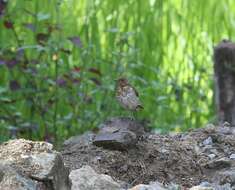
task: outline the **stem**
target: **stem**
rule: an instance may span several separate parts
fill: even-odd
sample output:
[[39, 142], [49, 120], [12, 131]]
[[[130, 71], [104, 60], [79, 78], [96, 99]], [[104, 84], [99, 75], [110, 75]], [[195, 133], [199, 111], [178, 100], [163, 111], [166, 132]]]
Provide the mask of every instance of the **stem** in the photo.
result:
[[[56, 82], [55, 87], [55, 106], [53, 120], [53, 126], [55, 141], [57, 141], [57, 126], [56, 128], [57, 123], [57, 119], [58, 105], [58, 94], [57, 96], [58, 86]], [[55, 65], [55, 81], [57, 81], [58, 75], [58, 60], [56, 60]]]
[[[55, 142], [57, 143], [57, 122], [58, 106], [58, 86], [57, 81], [55, 84], [55, 106], [53, 120], [53, 126]], [[61, 3], [61, 0], [58, 0], [56, 5], [55, 7], [57, 15], [56, 20], [56, 24], [59, 24], [60, 18], [60, 12], [59, 7]], [[55, 62], [55, 80], [56, 82], [58, 78], [58, 63], [59, 59], [56, 59]], [[59, 43], [61, 39], [60, 38], [60, 33], [59, 31], [58, 41]], [[58, 46], [60, 45], [58, 44], [57, 44]]]

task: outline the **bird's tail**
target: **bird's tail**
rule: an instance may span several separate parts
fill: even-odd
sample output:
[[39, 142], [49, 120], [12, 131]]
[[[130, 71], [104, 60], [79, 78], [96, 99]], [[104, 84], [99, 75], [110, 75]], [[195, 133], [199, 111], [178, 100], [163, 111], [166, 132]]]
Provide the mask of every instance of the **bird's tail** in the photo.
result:
[[144, 109], [144, 108], [140, 103], [138, 106], [137, 104], [136, 110], [139, 110]]

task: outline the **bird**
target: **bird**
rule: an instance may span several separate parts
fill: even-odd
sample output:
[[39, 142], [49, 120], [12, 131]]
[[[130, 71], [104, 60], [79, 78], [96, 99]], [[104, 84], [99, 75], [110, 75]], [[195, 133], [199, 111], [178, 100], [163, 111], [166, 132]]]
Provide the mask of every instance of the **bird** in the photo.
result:
[[120, 105], [125, 109], [131, 111], [132, 114], [134, 114], [134, 112], [139, 111], [139, 110], [144, 108], [142, 105], [142, 104], [139, 99], [139, 95], [137, 91], [129, 82], [126, 77], [121, 77], [116, 80], [116, 90], [115, 88], [116, 94], [116, 98]]

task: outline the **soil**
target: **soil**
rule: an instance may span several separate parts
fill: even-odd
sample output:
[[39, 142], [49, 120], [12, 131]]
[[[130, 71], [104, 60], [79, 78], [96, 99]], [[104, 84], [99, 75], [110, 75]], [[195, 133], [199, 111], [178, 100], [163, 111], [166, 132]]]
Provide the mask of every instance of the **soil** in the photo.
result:
[[92, 133], [87, 133], [81, 136], [73, 138], [65, 143], [62, 153], [65, 164], [70, 167], [71, 170], [80, 168], [84, 165], [91, 165], [97, 172], [110, 175], [115, 179], [123, 181], [130, 185], [143, 184], [147, 184], [153, 181], [158, 181], [165, 184], [174, 183], [187, 187], [191, 187], [199, 184], [204, 181], [213, 182], [218, 178], [219, 172], [235, 167], [235, 160], [231, 159], [230, 156], [235, 153], [235, 129], [228, 127], [215, 127], [211, 125], [210, 126], [182, 134], [160, 135], [161, 134], [146, 133], [143, 138], [137, 142], [136, 146], [126, 151], [109, 150], [93, 145], [90, 140], [96, 134]]

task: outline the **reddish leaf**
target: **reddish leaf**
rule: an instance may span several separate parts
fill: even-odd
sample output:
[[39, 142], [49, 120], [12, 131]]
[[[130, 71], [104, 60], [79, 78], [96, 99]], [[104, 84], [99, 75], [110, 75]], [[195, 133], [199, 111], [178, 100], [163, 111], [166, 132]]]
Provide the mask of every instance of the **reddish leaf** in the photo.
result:
[[75, 66], [74, 65], [73, 71], [76, 72], [80, 72], [81, 71], [81, 67]]
[[73, 78], [72, 81], [74, 84], [79, 84], [81, 81], [81, 79], [77, 78]]
[[53, 98], [50, 98], [48, 101], [49, 106], [53, 105], [55, 101]]
[[71, 76], [67, 74], [64, 74], [63, 77], [68, 80], [71, 80]]
[[39, 44], [44, 45], [47, 40], [48, 40], [49, 36], [48, 34], [43, 33], [39, 33], [36, 35], [36, 39]]
[[89, 68], [88, 71], [98, 75], [98, 76], [102, 76], [101, 72], [99, 72], [101, 71], [95, 68]]
[[11, 21], [7, 20], [4, 21], [4, 26], [8, 29], [13, 29], [13, 23]]
[[16, 91], [20, 89], [20, 85], [18, 81], [14, 80], [11, 80], [9, 84], [9, 86], [12, 91]]
[[2, 0], [0, 0], [0, 15], [1, 17], [4, 13], [6, 6], [7, 6], [7, 2]]
[[33, 59], [29, 60], [29, 63], [33, 65], [35, 65], [39, 64], [39, 60]]
[[93, 101], [92, 97], [88, 95], [85, 95], [83, 99], [84, 102], [88, 104], [91, 104]]
[[75, 78], [71, 76], [73, 75], [65, 74], [62, 76], [67, 80], [75, 84], [79, 84], [81, 81], [81, 79], [79, 78]]
[[13, 60], [10, 60], [6, 62], [6, 66], [10, 69], [12, 69], [17, 63], [18, 65], [18, 61], [15, 59], [11, 59]]
[[24, 49], [18, 49], [16, 52], [16, 60], [21, 60], [23, 58], [24, 54], [25, 54]]
[[71, 51], [69, 50], [67, 50], [63, 48], [62, 48], [59, 50], [67, 54], [71, 54]]
[[0, 59], [0, 65], [4, 65], [6, 62], [4, 59]]
[[96, 78], [90, 78], [90, 80], [94, 82], [96, 85], [100, 86], [101, 85], [101, 81]]
[[59, 77], [56, 81], [56, 82], [59, 87], [63, 87], [67, 85], [67, 83], [65, 79], [61, 77], [60, 79]]
[[80, 37], [69, 37], [68, 39], [76, 46], [80, 48], [82, 48], [82, 43]]

